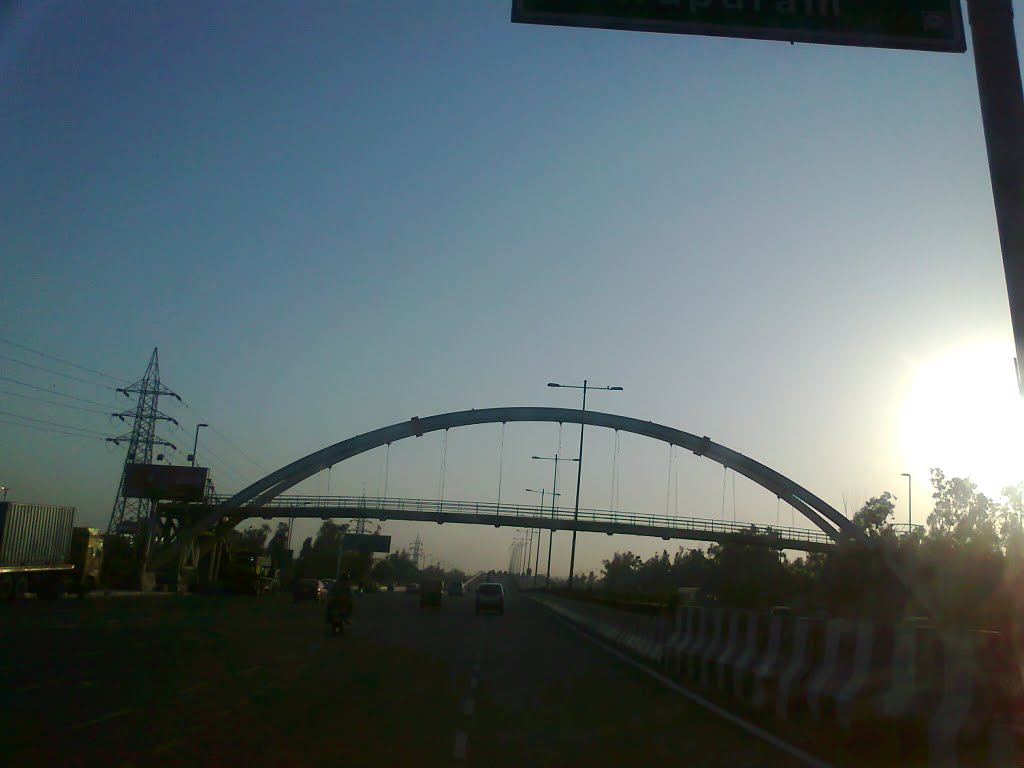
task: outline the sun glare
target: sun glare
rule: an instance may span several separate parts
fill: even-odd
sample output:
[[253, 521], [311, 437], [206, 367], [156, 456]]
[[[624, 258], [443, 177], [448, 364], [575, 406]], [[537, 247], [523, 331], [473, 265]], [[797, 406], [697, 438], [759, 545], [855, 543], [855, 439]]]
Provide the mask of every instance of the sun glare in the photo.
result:
[[1020, 397], [1014, 377], [1012, 354], [1005, 345], [991, 343], [966, 346], [921, 367], [904, 403], [902, 430], [903, 453], [910, 469], [924, 477], [931, 467], [939, 467], [949, 476], [969, 476], [978, 484], [980, 491], [998, 498], [1003, 487], [1024, 480], [1024, 401]]

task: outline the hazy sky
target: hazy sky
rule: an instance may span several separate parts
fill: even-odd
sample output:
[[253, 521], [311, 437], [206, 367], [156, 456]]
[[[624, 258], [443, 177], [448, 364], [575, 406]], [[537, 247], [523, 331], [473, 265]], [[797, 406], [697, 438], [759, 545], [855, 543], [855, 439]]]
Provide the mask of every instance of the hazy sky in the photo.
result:
[[[199, 453], [221, 490], [231, 491], [317, 448], [412, 416], [499, 405], [579, 405], [578, 393], [545, 388], [548, 381], [620, 385], [625, 392], [594, 394], [588, 405], [708, 436], [771, 466], [843, 509], [891, 489], [905, 521], [906, 471], [914, 476], [914, 518], [922, 523], [930, 508], [928, 468], [973, 475], [989, 491], [1024, 478], [1021, 406], [1015, 396], [1012, 341], [971, 56], [513, 25], [507, 0], [270, 2], [14, 0], [0, 6], [0, 336], [130, 381], [140, 378], [153, 347], [159, 347], [163, 380], [191, 406], [164, 405], [183, 427], [164, 430], [182, 464], [200, 418], [215, 426], [200, 435]], [[609, 508], [615, 465], [624, 509], [775, 522], [776, 500], [741, 477], [735, 482], [713, 463], [626, 434], [616, 464], [613, 433], [588, 431], [582, 506]], [[124, 451], [101, 441], [0, 424], [0, 479], [18, 500], [75, 505], [79, 521], [106, 528]], [[125, 426], [99, 413], [56, 407], [16, 395], [49, 397], [24, 383], [94, 401], [48, 398], [100, 411], [131, 405], [103, 379], [0, 342], [0, 421], [119, 434]], [[499, 489], [500, 426], [450, 432], [443, 496], [494, 500]], [[506, 565], [513, 530], [388, 523], [397, 547], [421, 533], [428, 552], [469, 570]], [[512, 424], [505, 432], [501, 498], [527, 502], [526, 487], [550, 486], [550, 467], [528, 457], [557, 450], [557, 426]], [[437, 499], [441, 487], [442, 435], [393, 445], [387, 470], [389, 494]], [[379, 450], [333, 469], [331, 493], [382, 493], [386, 455]], [[583, 534], [577, 563], [588, 571], [617, 548], [651, 554], [662, 541]], [[566, 572], [568, 534], [555, 538], [554, 573]], [[565, 427], [563, 455], [575, 455], [578, 428]], [[93, 384], [33, 369], [7, 358], [80, 376]], [[575, 479], [570, 468], [559, 486], [569, 504]], [[297, 490], [325, 492], [326, 472]]]

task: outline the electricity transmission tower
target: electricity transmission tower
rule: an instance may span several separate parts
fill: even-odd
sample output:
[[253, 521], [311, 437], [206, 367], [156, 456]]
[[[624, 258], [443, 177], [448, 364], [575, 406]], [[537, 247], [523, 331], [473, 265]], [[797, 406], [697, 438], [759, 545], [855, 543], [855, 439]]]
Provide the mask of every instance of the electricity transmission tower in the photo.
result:
[[[162, 446], [177, 450], [175, 445], [156, 436], [156, 425], [158, 421], [168, 421], [178, 425], [177, 420], [159, 411], [158, 404], [160, 395], [181, 399], [178, 395], [160, 383], [158, 351], [154, 348], [144, 376], [133, 385], [116, 390], [127, 397], [136, 396], [137, 400], [134, 408], [113, 415], [126, 422], [132, 419], [132, 427], [129, 433], [107, 440], [117, 445], [127, 441], [128, 447], [119, 485], [107, 531], [110, 534], [130, 536], [140, 555], [145, 559], [147, 546], [155, 532], [156, 522], [153, 518], [156, 504], [154, 500], [126, 496], [126, 482], [131, 465], [147, 465], [153, 463], [154, 446]], [[143, 531], [142, 526], [148, 523], [148, 531]]]
[[411, 553], [412, 560], [415, 568], [419, 571], [421, 558], [423, 554], [422, 542], [418, 533], [412, 546]]

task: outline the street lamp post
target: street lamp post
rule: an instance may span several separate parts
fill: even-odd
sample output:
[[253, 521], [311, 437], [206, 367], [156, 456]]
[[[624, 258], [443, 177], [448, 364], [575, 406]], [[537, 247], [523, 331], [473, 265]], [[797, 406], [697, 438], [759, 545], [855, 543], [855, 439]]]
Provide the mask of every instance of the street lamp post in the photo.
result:
[[191, 466], [194, 467], [196, 466], [196, 457], [198, 438], [199, 429], [202, 427], [208, 427], [209, 425], [205, 423], [199, 423], [196, 427], [195, 434], [193, 452], [189, 458], [191, 462]]
[[[533, 571], [533, 584], [535, 588], [539, 577], [539, 561], [542, 538], [542, 531], [538, 530], [537, 536], [536, 553]], [[535, 490], [527, 488], [526, 491], [541, 494], [541, 499], [540, 510], [542, 515], [544, 508], [544, 501], [546, 489]], [[552, 491], [553, 501], [553, 508], [554, 506], [555, 496], [559, 496], [562, 494]]]
[[[556, 496], [562, 495], [556, 492], [557, 486], [557, 470], [559, 461], [574, 461], [579, 462], [580, 458], [570, 459], [563, 459], [557, 454], [552, 457], [533, 456], [533, 460], [548, 460], [553, 461], [554, 465], [553, 490], [551, 495], [552, 501], [552, 520], [555, 520], [555, 508]], [[547, 560], [546, 579], [546, 588], [550, 588], [550, 571], [552, 555], [553, 537], [554, 528], [552, 524], [552, 528], [549, 531], [549, 548]]]
[[910, 533], [912, 533], [912, 492], [911, 473], [901, 473], [901, 476], [906, 477], [908, 481], [908, 523], [910, 527]]
[[[579, 461], [577, 477], [576, 495], [574, 509], [574, 526], [573, 530], [568, 583], [568, 588], [572, 589], [574, 573], [574, 566], [577, 531], [575, 526], [578, 519], [580, 490], [581, 486], [583, 450], [584, 444], [584, 436], [585, 418], [581, 418], [581, 425], [579, 451]], [[623, 391], [622, 387], [617, 386], [605, 387], [593, 387], [588, 385], [588, 381], [585, 378], [582, 386], [572, 385], [565, 385], [552, 382], [548, 383], [547, 387], [582, 389], [583, 395], [581, 414], [585, 414], [586, 402], [586, 395], [588, 388], [592, 390], [615, 391]]]
[[0, 486], [0, 490], [4, 491], [3, 492], [3, 502], [6, 502], [7, 499], [8, 487], [4, 485]]

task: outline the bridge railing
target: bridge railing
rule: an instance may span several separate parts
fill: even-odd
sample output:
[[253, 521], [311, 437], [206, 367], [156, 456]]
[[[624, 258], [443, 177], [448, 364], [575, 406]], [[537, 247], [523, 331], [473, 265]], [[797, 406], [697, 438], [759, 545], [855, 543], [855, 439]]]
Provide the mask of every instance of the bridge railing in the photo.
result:
[[[339, 496], [281, 495], [260, 509], [265, 515], [287, 516], [287, 510], [322, 511], [324, 517], [345, 517], [347, 512], [380, 512], [382, 517], [388, 517], [387, 512], [411, 512], [431, 514], [469, 514], [493, 516], [514, 521], [518, 519], [553, 519], [562, 521], [574, 519], [574, 510], [569, 508], [473, 501]], [[579, 509], [578, 520], [585, 521], [697, 531], [713, 534], [735, 534], [752, 533], [777, 536], [782, 539], [810, 542], [831, 543], [831, 538], [821, 530], [788, 526], [770, 526], [734, 521], [593, 509]], [[229, 496], [222, 496], [217, 499], [223, 503]], [[278, 510], [286, 514], [277, 515]]]

